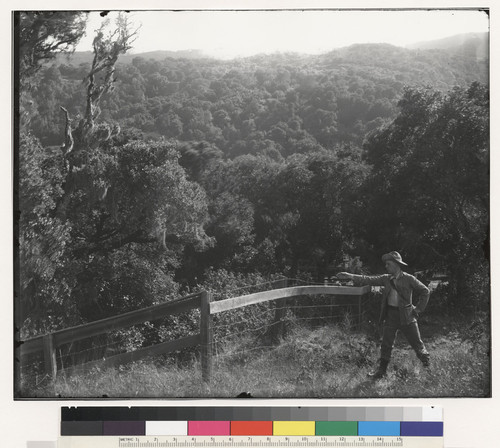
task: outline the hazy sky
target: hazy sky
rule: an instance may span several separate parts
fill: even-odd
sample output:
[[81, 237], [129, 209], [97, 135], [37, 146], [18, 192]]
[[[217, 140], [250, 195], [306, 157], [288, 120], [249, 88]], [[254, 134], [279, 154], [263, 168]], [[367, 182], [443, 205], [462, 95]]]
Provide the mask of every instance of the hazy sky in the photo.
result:
[[[415, 42], [437, 39], [461, 33], [488, 31], [488, 15], [476, 10], [408, 10], [377, 10], [337, 11], [331, 10], [309, 11], [290, 10], [274, 11], [241, 11], [133, 11], [129, 13], [130, 19], [135, 25], [141, 25], [140, 34], [131, 52], [136, 53], [157, 50], [173, 50], [200, 49], [222, 57], [246, 56], [251, 54], [287, 51], [317, 53], [352, 44], [365, 42], [386, 43], [402, 46]], [[90, 50], [94, 31], [103, 20], [98, 13], [91, 13], [87, 36], [79, 46], [78, 50]]]

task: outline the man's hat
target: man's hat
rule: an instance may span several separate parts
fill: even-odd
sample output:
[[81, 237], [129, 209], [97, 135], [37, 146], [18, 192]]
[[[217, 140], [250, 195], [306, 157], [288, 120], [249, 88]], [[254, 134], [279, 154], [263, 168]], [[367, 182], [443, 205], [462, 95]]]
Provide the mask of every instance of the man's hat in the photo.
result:
[[385, 261], [383, 262], [390, 260], [395, 262], [401, 265], [408, 266], [407, 263], [403, 262], [401, 255], [397, 252], [396, 251], [392, 251], [388, 253], [383, 255], [382, 257], [382, 261]]

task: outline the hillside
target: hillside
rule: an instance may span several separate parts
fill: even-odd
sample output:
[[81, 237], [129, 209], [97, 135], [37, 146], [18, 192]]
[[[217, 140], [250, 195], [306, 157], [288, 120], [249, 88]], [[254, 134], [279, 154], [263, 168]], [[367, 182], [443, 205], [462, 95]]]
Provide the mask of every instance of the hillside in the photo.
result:
[[[395, 116], [399, 97], [405, 86], [433, 87], [443, 92], [457, 86], [466, 86], [473, 82], [488, 83], [488, 61], [476, 58], [475, 54], [457, 54], [455, 50], [429, 50], [407, 49], [387, 44], [357, 44], [320, 55], [307, 55], [292, 53], [256, 56], [228, 61], [199, 57], [201, 52], [156, 52], [124, 56], [117, 66], [115, 90], [102, 104], [103, 117], [117, 121], [122, 128], [142, 132], [154, 138], [162, 136], [186, 142], [203, 140], [214, 145], [229, 157], [264, 151], [284, 156], [321, 147], [328, 148], [342, 143], [361, 145], [367, 134]], [[45, 145], [59, 145], [62, 119], [58, 106], [63, 105], [74, 115], [82, 112], [83, 81], [92, 58], [90, 53], [75, 53], [70, 59], [61, 58], [45, 70], [41, 88], [34, 93], [40, 116], [32, 117], [33, 130]], [[46, 116], [54, 117], [47, 127]]]
[[[168, 52], [131, 56], [130, 63], [116, 63], [132, 39], [126, 23], [118, 20], [116, 33], [96, 35], [94, 58], [89, 66], [89, 53], [41, 67], [32, 65], [47, 55], [37, 49], [38, 25], [26, 26], [29, 35], [20, 60], [16, 138], [16, 243], [17, 251], [16, 338], [20, 362], [15, 397], [56, 396], [124, 396], [235, 396], [245, 390], [262, 397], [315, 397], [421, 396], [489, 396], [490, 296], [489, 222], [490, 218], [490, 98], [487, 60], [452, 49], [409, 49], [387, 44], [357, 44], [319, 55], [281, 53], [228, 60], [168, 56]], [[388, 277], [362, 278], [394, 270], [382, 254], [394, 249], [402, 254], [407, 271], [423, 283], [411, 280], [415, 309], [404, 308], [417, 318], [432, 359], [431, 371], [421, 372], [406, 341], [396, 349], [388, 378], [377, 387], [365, 377], [379, 355], [381, 292], [316, 289], [317, 285], [338, 285], [353, 272], [353, 283], [383, 284]], [[54, 375], [56, 371], [104, 358], [112, 365], [162, 351], [157, 364], [141, 363], [118, 371], [97, 366], [89, 376]], [[202, 341], [203, 354], [213, 351], [213, 389], [199, 382], [198, 342]], [[307, 284], [316, 299], [295, 300], [288, 291]], [[163, 351], [183, 348], [187, 349], [173, 359]], [[54, 14], [34, 16], [53, 23]], [[433, 285], [431, 300], [424, 285]]]
[[437, 40], [419, 42], [408, 45], [407, 48], [411, 49], [430, 50], [436, 49], [439, 50], [445, 50], [467, 56], [474, 56], [478, 59], [487, 59], [489, 52], [489, 33], [466, 33], [452, 36]]
[[[126, 64], [130, 64], [134, 58], [139, 57], [151, 60], [163, 61], [167, 58], [173, 58], [194, 59], [207, 58], [208, 56], [199, 50], [182, 50], [178, 51], [158, 50], [159, 51], [154, 51], [142, 53], [128, 53], [120, 55], [119, 59], [119, 63]], [[81, 64], [89, 64], [92, 62], [93, 54], [90, 50], [83, 52], [75, 52], [69, 55], [61, 54], [56, 57], [55, 62], [57, 65], [62, 64], [69, 64], [77, 66]]]

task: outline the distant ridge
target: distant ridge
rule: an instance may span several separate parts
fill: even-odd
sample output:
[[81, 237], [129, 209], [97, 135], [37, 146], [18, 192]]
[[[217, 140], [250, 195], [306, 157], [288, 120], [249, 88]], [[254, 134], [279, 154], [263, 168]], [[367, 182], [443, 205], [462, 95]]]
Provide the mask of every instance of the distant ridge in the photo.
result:
[[[397, 46], [387, 43], [359, 43], [344, 47], [333, 49], [323, 54], [347, 55], [365, 51], [368, 47], [378, 51], [383, 48], [390, 50], [396, 53], [401, 51], [410, 50], [421, 50], [426, 51], [439, 50], [459, 56], [475, 57], [478, 60], [487, 60], [489, 55], [489, 33], [469, 33], [456, 35], [436, 40], [426, 41], [409, 44], [405, 46]], [[195, 49], [185, 50], [174, 51], [166, 50], [160, 50], [141, 53], [129, 53], [120, 56], [118, 63], [129, 64], [134, 59], [138, 57], [148, 60], [164, 61], [166, 58], [185, 59], [222, 59], [213, 54]], [[49, 63], [78, 65], [92, 62], [93, 54], [90, 50], [85, 52], [76, 52], [70, 55], [59, 55], [55, 61], [49, 61]], [[260, 55], [247, 56], [250, 58], [259, 57]]]
[[[200, 50], [182, 50], [178, 51], [160, 50], [135, 54], [133, 53], [129, 53], [120, 56], [118, 62], [127, 64], [132, 62], [133, 58], [140, 57], [148, 60], [150, 59], [162, 61], [167, 58], [186, 59], [195, 59], [210, 58]], [[58, 64], [67, 64], [78, 65], [86, 63], [91, 64], [93, 57], [93, 52], [89, 51], [85, 51], [83, 52], [76, 52], [70, 55], [58, 55], [55, 61]]]
[[489, 51], [489, 33], [486, 32], [482, 33], [472, 33], [460, 34], [436, 40], [419, 42], [407, 45], [406, 48], [411, 49], [430, 50], [434, 49], [443, 50], [453, 50], [459, 53], [466, 53], [470, 55], [475, 53], [477, 58], [487, 58]]
[[181, 50], [177, 51], [161, 50], [147, 52], [134, 54], [129, 54], [129, 53], [120, 56], [119, 62], [126, 63], [130, 63], [134, 58], [139, 57], [149, 60], [149, 59], [158, 60], [163, 60], [167, 58], [186, 59], [193, 59], [210, 58], [203, 51], [194, 49], [189, 50]]

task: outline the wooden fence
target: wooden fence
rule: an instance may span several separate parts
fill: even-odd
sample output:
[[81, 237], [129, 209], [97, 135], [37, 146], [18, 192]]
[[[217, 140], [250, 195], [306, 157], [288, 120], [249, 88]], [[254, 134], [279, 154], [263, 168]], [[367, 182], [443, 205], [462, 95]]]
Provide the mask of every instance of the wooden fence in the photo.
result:
[[[203, 314], [208, 311], [206, 304], [210, 302], [210, 295], [207, 291], [186, 296], [180, 299], [96, 321], [86, 324], [57, 331], [53, 333], [23, 341], [20, 347], [21, 360], [28, 355], [43, 352], [45, 372], [55, 379], [57, 373], [56, 350], [59, 346], [91, 337], [114, 330], [122, 329], [134, 325], [157, 320], [169, 316], [195, 309], [201, 309], [200, 333], [175, 340], [162, 343], [125, 353], [112, 356], [98, 362], [106, 367], [114, 366], [138, 360], [144, 357], [166, 353], [201, 344], [202, 348], [206, 344], [207, 336], [204, 330], [207, 317]], [[89, 368], [96, 364], [95, 361], [76, 366], [71, 369]], [[202, 349], [202, 359], [207, 351]], [[202, 363], [207, 364], [203, 358]]]
[[[212, 318], [215, 314], [255, 304], [266, 302], [273, 300], [284, 300], [288, 298], [298, 298], [301, 300], [308, 300], [309, 296], [320, 295], [346, 296], [350, 298], [344, 304], [358, 307], [359, 315], [361, 316], [362, 297], [372, 291], [370, 286], [357, 287], [341, 286], [300, 286], [286, 287], [286, 278], [279, 289], [270, 290], [227, 299], [214, 302], [210, 302], [211, 297], [207, 296], [209, 312], [204, 313], [206, 320], [206, 338], [205, 347], [209, 348], [213, 345], [212, 324]], [[205, 365], [202, 365], [204, 378], [208, 380], [211, 377], [212, 355], [211, 349], [205, 353]], [[273, 324], [277, 324], [284, 316], [285, 306], [279, 306], [276, 311]], [[283, 330], [280, 326], [277, 326], [278, 332]]]
[[[65, 329], [49, 334], [22, 341], [20, 349], [21, 359], [28, 355], [43, 352], [45, 372], [53, 378], [57, 376], [56, 348], [62, 345], [134, 325], [153, 321], [194, 309], [200, 309], [200, 332], [196, 334], [117, 355], [112, 356], [106, 359], [78, 365], [69, 369], [86, 369], [98, 364], [109, 367], [135, 361], [145, 357], [172, 352], [189, 347], [200, 345], [202, 376], [204, 381], [210, 381], [212, 366], [212, 347], [213, 343], [212, 324], [212, 316], [219, 313], [259, 303], [275, 300], [285, 300], [292, 297], [300, 297], [302, 301], [313, 295], [331, 295], [351, 297], [349, 305], [357, 305], [361, 314], [361, 298], [371, 290], [369, 286], [359, 287], [331, 286], [300, 286], [286, 287], [286, 280], [281, 280], [275, 285], [280, 288], [212, 302], [212, 295], [206, 291], [161, 304], [111, 317], [82, 325]], [[284, 307], [280, 307], [274, 318], [276, 324], [284, 317], [281, 315]]]

